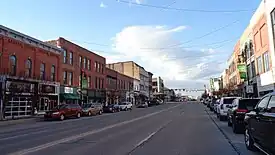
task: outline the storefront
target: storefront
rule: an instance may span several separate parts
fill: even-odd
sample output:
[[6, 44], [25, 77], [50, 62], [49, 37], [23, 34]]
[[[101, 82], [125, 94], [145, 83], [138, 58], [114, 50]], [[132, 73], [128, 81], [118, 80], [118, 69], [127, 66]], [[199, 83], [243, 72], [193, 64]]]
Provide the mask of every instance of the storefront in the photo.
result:
[[39, 83], [38, 86], [38, 103], [35, 109], [37, 112], [37, 114], [43, 114], [47, 111], [51, 110], [58, 105], [59, 105], [59, 93], [60, 87], [59, 83], [48, 82], [46, 83]]
[[60, 103], [75, 103], [75, 104], [79, 103], [80, 97], [80, 95], [77, 88], [64, 86], [60, 86], [60, 95], [59, 93], [60, 99]]

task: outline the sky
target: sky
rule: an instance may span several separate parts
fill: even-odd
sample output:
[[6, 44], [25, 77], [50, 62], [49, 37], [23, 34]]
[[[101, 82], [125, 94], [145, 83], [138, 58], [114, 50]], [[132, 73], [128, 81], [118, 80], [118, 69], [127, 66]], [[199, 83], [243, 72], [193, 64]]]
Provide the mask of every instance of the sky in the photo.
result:
[[142, 66], [148, 71], [152, 72], [156, 76], [161, 76], [164, 80], [165, 86], [169, 88], [186, 89], [200, 89], [209, 84], [209, 78], [220, 76], [222, 72], [226, 67], [226, 62], [233, 50], [235, 44], [247, 26], [251, 17], [261, 1], [259, 0], [152, 0], [83, 0], [79, 1], [71, 0], [27, 0], [21, 1], [17, 0], [1, 1], [0, 18], [0, 24], [28, 35], [44, 41], [63, 37], [88, 49], [105, 57], [107, 63], [132, 60]]

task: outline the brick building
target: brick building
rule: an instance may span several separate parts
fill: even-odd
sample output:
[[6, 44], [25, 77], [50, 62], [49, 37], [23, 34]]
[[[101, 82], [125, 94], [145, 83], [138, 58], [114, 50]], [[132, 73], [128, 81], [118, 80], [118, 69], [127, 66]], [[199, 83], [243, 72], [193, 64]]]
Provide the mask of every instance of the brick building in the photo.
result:
[[61, 70], [60, 61], [62, 49], [57, 48], [48, 44], [8, 28], [0, 25], [0, 71], [1, 79], [0, 77], [1, 88], [0, 86], [1, 94], [1, 118], [12, 118], [28, 116], [32, 115], [37, 112], [44, 112], [51, 109], [59, 103], [59, 98], [60, 74]]
[[73, 100], [77, 101], [77, 100], [81, 99], [85, 102], [95, 101], [96, 102], [103, 102], [105, 99], [105, 93], [106, 83], [105, 70], [106, 60], [105, 58], [90, 51], [84, 48], [65, 39], [60, 37], [56, 40], [48, 41], [47, 42], [60, 48], [63, 49], [62, 56], [62, 61], [61, 90], [60, 88], [61, 93], [60, 95], [62, 100]]
[[133, 103], [133, 97], [130, 92], [133, 90], [133, 81], [134, 79], [128, 76], [121, 74], [118, 72], [114, 70], [107, 68], [106, 69], [106, 100], [108, 104], [111, 104], [119, 102], [128, 101], [132, 101]]

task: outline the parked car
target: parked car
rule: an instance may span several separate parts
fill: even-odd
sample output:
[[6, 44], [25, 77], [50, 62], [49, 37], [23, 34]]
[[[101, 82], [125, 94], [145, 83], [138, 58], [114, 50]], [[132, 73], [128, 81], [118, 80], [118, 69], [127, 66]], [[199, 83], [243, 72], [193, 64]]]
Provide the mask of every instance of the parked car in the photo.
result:
[[234, 100], [232, 104], [228, 110], [228, 126], [232, 126], [233, 132], [235, 133], [239, 133], [244, 131], [244, 122], [245, 114], [250, 111], [254, 109], [254, 108], [257, 104], [259, 101], [259, 99], [243, 98], [238, 98]]
[[115, 112], [119, 112], [120, 110], [120, 108], [118, 104], [110, 104], [106, 106], [103, 106], [103, 111], [106, 112], [110, 112], [114, 113]]
[[52, 110], [45, 113], [44, 117], [46, 120], [51, 119], [58, 119], [62, 121], [66, 118], [73, 117], [80, 118], [82, 113], [82, 108], [77, 104], [61, 104], [63, 105], [59, 105]]
[[245, 144], [248, 150], [255, 150], [255, 148], [257, 148], [262, 151], [269, 154], [275, 154], [275, 122], [275, 92], [268, 94], [261, 98], [261, 99], [258, 103], [254, 109], [247, 113], [246, 113], [244, 121], [245, 121]]
[[120, 110], [125, 110], [123, 111], [132, 110], [132, 106], [133, 106], [131, 102], [122, 102], [118, 104], [120, 105], [119, 106]]
[[90, 103], [82, 105], [82, 111], [83, 115], [91, 116], [94, 115], [101, 115], [103, 111], [103, 107], [102, 104], [98, 103]]
[[217, 106], [218, 106], [220, 102], [220, 98], [219, 100], [218, 98], [214, 104], [214, 113], [217, 113]]
[[241, 97], [222, 97], [218, 106], [217, 107], [217, 118], [221, 119], [219, 120], [222, 121], [226, 119], [227, 119], [227, 112], [234, 99], [239, 98]]
[[216, 104], [217, 98], [212, 98], [210, 104], [209, 109], [210, 107], [210, 111], [214, 111], [214, 104]]

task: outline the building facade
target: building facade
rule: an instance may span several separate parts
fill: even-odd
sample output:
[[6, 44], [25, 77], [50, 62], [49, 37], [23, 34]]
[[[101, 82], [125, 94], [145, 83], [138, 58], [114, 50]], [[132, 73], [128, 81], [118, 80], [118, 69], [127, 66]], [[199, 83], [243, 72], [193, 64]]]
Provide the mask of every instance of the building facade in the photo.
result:
[[153, 77], [153, 73], [149, 72], [148, 71], [149, 79], [149, 98], [150, 100], [153, 92], [153, 88], [152, 90], [153, 86], [153, 82], [152, 81]]
[[69, 102], [69, 101], [74, 102], [82, 101], [83, 103], [92, 102], [105, 102], [105, 98], [106, 94], [105, 95], [106, 81], [105, 70], [106, 60], [105, 58], [90, 51], [84, 48], [61, 37], [56, 40], [48, 41], [47, 42], [58, 47], [59, 48], [63, 49], [62, 56], [62, 65], [61, 69], [62, 73], [61, 84], [61, 92], [60, 94], [61, 100]]
[[164, 83], [162, 78], [160, 77], [156, 77], [158, 78], [154, 78], [152, 79], [153, 89], [153, 94], [160, 93], [164, 93]]
[[26, 35], [3, 26], [0, 26], [0, 50], [1, 54], [0, 59], [0, 84], [1, 98], [0, 111], [1, 119], [6, 118], [12, 118], [27, 117], [39, 113], [43, 113], [58, 105], [59, 101], [59, 92], [61, 69], [61, 63], [60, 61], [62, 50]]

